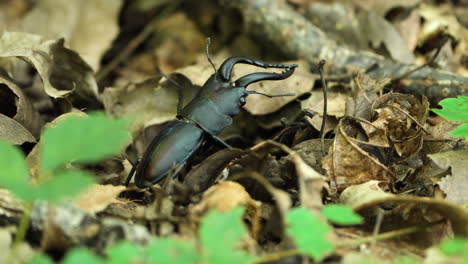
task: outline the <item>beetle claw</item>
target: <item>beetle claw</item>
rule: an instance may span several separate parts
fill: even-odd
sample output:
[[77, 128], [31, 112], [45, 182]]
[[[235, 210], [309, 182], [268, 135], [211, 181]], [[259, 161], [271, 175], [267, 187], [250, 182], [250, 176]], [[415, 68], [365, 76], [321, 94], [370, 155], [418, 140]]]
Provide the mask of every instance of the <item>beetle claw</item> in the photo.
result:
[[289, 65], [285, 64], [281, 64], [269, 63], [253, 59], [253, 58], [246, 57], [240, 56], [233, 56], [224, 61], [222, 65], [220, 67], [217, 74], [221, 77], [221, 79], [225, 81], [229, 81], [230, 79], [232, 70], [235, 65], [235, 64], [240, 63], [248, 64], [260, 67], [267, 68], [286, 68], [286, 71], [293, 69], [299, 65], [295, 64], [291, 64]]
[[251, 84], [257, 82], [265, 80], [282, 80], [287, 78], [292, 75], [295, 69], [296, 66], [288, 68], [284, 71], [280, 73], [263, 72], [257, 73], [248, 74], [248, 75], [242, 77], [235, 81], [235, 85], [239, 87], [246, 87]]

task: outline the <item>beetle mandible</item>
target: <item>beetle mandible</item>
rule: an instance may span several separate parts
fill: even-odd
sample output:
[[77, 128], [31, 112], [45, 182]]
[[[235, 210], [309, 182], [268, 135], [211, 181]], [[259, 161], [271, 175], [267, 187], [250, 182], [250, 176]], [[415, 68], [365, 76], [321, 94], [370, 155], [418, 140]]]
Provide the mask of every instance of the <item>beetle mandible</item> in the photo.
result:
[[[247, 91], [246, 87], [253, 83], [265, 80], [283, 80], [292, 75], [297, 65], [293, 65], [268, 63], [248, 57], [238, 56], [231, 57], [224, 61], [217, 71], [208, 53], [208, 41], [207, 48], [207, 55], [209, 60], [216, 72], [209, 78], [196, 95], [186, 106], [178, 110], [177, 119], [168, 123], [151, 142], [147, 148], [142, 158], [132, 169], [126, 181], [127, 187], [134, 173], [136, 173], [135, 182], [137, 187], [144, 188], [163, 179], [175, 165], [175, 175], [202, 144], [208, 135], [226, 146], [231, 147], [217, 136], [223, 129], [232, 124], [232, 117], [240, 113], [240, 109], [246, 102], [246, 97], [250, 94], [258, 94], [270, 97], [289, 96], [295, 94], [285, 94], [271, 95], [253, 91]], [[264, 72], [252, 73], [237, 79], [233, 84], [230, 80], [232, 69], [238, 63], [248, 64], [265, 68], [282, 68], [286, 70], [281, 73]]]

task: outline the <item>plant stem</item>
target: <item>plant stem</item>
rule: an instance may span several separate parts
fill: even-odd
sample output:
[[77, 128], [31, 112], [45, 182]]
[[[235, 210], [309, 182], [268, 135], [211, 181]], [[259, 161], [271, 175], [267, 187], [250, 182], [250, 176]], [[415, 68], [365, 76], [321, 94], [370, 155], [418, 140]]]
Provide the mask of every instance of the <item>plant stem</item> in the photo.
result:
[[19, 245], [23, 242], [27, 232], [33, 204], [33, 203], [34, 202], [28, 201], [24, 203], [24, 209], [23, 214], [20, 220], [19, 226], [14, 240], [12, 246], [12, 248], [9, 255], [7, 263], [13, 263], [13, 261], [16, 256], [17, 250]]
[[[423, 225], [414, 226], [398, 230], [391, 231], [379, 234], [374, 236], [370, 236], [359, 239], [352, 240], [339, 243], [335, 243], [335, 247], [353, 247], [358, 246], [362, 244], [371, 242], [384, 240], [402, 236], [422, 231], [430, 227], [444, 222], [445, 219], [438, 221], [434, 222]], [[287, 257], [297, 255], [302, 253], [296, 249], [291, 249], [287, 250], [281, 251], [266, 254], [262, 256], [252, 263], [257, 264], [280, 260], [281, 259]]]

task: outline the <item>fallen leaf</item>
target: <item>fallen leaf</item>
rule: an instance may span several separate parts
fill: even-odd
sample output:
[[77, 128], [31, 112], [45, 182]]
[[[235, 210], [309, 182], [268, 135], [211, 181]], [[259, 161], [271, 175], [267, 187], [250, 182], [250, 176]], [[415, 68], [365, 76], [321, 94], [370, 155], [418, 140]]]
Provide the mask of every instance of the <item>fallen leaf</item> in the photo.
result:
[[352, 185], [359, 184], [373, 180], [378, 180], [383, 182], [388, 185], [393, 181], [393, 173], [375, 157], [363, 150], [360, 146], [362, 142], [355, 139], [356, 135], [356, 129], [353, 125], [352, 119], [346, 118], [341, 120], [336, 132], [336, 136], [330, 150], [328, 156], [323, 159], [323, 167], [326, 169], [331, 180], [331, 185], [332, 189], [339, 192]]
[[66, 95], [75, 92], [77, 97], [89, 101], [93, 101], [98, 92], [98, 88], [91, 68], [76, 52], [64, 47], [64, 39], [54, 40], [46, 40], [40, 36], [27, 33], [11, 32], [3, 32], [0, 38], [0, 56], [5, 58], [14, 57], [20, 58], [31, 64], [38, 72], [42, 80], [45, 92], [50, 96], [56, 98], [64, 97]]
[[102, 57], [109, 48], [119, 31], [118, 21], [122, 0], [90, 0], [78, 1], [56, 0], [44, 0], [36, 3], [33, 8], [23, 19], [21, 27], [22, 31], [43, 36], [50, 39], [65, 38], [69, 47], [79, 53], [82, 58], [97, 72]]
[[24, 128], [28, 130], [30, 134], [37, 138], [39, 135], [43, 125], [43, 119], [31, 103], [30, 98], [28, 98], [20, 87], [4, 72], [0, 70], [0, 87], [1, 101], [0, 112], [13, 119], [23, 126]]
[[104, 210], [109, 205], [112, 203], [124, 203], [120, 200], [116, 199], [119, 194], [127, 187], [123, 186], [103, 185], [93, 184], [90, 188], [83, 192], [73, 199], [73, 204], [89, 213], [94, 214]]
[[16, 121], [4, 115], [0, 114], [0, 140], [5, 141], [12, 144], [19, 145], [23, 144], [25, 142], [30, 142], [35, 143], [36, 141], [29, 131]]
[[458, 204], [463, 204], [468, 203], [468, 194], [466, 191], [466, 186], [468, 186], [468, 150], [459, 150], [457, 151], [451, 151], [433, 154], [429, 154], [428, 157], [438, 166], [443, 169], [447, 169], [451, 168], [451, 175], [448, 175], [440, 180], [438, 184], [442, 190], [447, 196], [446, 197], [447, 200]]

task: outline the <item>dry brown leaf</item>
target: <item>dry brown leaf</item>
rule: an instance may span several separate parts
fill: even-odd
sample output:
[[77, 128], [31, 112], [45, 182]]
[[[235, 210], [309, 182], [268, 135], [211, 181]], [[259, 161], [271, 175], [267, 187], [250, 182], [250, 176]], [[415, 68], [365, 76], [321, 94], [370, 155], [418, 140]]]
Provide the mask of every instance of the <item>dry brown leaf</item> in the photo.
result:
[[127, 187], [123, 186], [104, 185], [94, 184], [83, 192], [77, 197], [73, 199], [73, 204], [82, 209], [92, 214], [98, 213], [103, 210], [109, 205], [113, 203], [123, 203], [123, 201], [117, 199], [117, 196]]
[[34, 137], [29, 131], [16, 121], [4, 115], [0, 114], [0, 140], [5, 141], [11, 144], [20, 145], [26, 142], [30, 142], [34, 143], [37, 141]]
[[57, 0], [41, 0], [36, 3], [33, 8], [23, 19], [21, 27], [22, 31], [40, 35], [49, 39], [65, 38], [70, 48], [78, 52], [85, 61], [96, 71], [99, 67], [101, 59], [105, 52], [110, 46], [119, 31], [118, 22], [119, 11], [123, 1], [119, 0], [85, 0], [79, 1]]
[[259, 230], [260, 218], [259, 220], [260, 212], [259, 203], [252, 199], [250, 195], [241, 184], [231, 181], [222, 181], [217, 184], [212, 186], [204, 193], [201, 201], [191, 208], [191, 213], [198, 217], [203, 215], [210, 210], [216, 210], [222, 212], [230, 211], [239, 206], [246, 206], [245, 217], [251, 224], [251, 233], [254, 238], [256, 237]]
[[38, 112], [34, 108], [31, 103], [29, 98], [25, 95], [22, 89], [16, 85], [14, 81], [4, 72], [0, 70], [0, 112], [15, 120], [30, 132], [33, 136], [37, 138], [43, 125], [43, 121]]
[[181, 67], [193, 64], [196, 60], [198, 55], [204, 52], [206, 38], [205, 37], [193, 20], [188, 18], [183, 12], [178, 12], [166, 18], [159, 23], [155, 29], [159, 37], [163, 39], [162, 41], [155, 50], [155, 54], [157, 59], [158, 64], [164, 72], [171, 72]]
[[359, 18], [361, 26], [361, 30], [364, 32], [363, 36], [366, 36], [372, 47], [376, 49], [383, 45], [389, 53], [391, 58], [397, 61], [404, 63], [413, 63], [415, 58], [412, 52], [408, 48], [401, 36], [396, 30], [392, 24], [391, 24], [381, 16], [380, 16], [370, 11], [368, 12], [363, 12]]
[[5, 58], [10, 58], [14, 57], [23, 59], [36, 69], [42, 81], [45, 92], [50, 96], [56, 98], [60, 98], [73, 92], [75, 96], [88, 101], [96, 101], [95, 97], [98, 92], [97, 84], [94, 78], [94, 73], [88, 64], [74, 51], [69, 49], [64, 46], [64, 39], [52, 40], [46, 40], [40, 36], [27, 33], [13, 32], [3, 32], [0, 38], [0, 57]]
[[323, 166], [327, 171], [332, 183], [331, 187], [335, 190], [339, 192], [352, 185], [363, 183], [372, 180], [378, 180], [388, 184], [393, 181], [393, 173], [377, 159], [373, 157], [359, 146], [360, 142], [350, 136], [355, 136], [355, 129], [351, 124], [350, 120], [345, 118], [340, 121], [340, 124], [337, 128], [336, 136], [329, 153], [327, 157], [323, 159]]
[[372, 106], [373, 111], [376, 113], [372, 119], [372, 123], [375, 127], [386, 130], [388, 135], [394, 146], [399, 156], [404, 159], [409, 158], [417, 154], [422, 147], [424, 132], [422, 125], [427, 119], [429, 108], [429, 102], [424, 95], [421, 102], [412, 95], [393, 93], [387, 93], [376, 100]]
[[451, 175], [448, 175], [440, 180], [438, 184], [442, 190], [447, 196], [446, 197], [447, 200], [458, 204], [463, 204], [468, 203], [468, 195], [467, 191], [468, 181], [468, 150], [459, 150], [457, 151], [451, 151], [433, 154], [429, 154], [428, 157], [442, 169], [447, 169], [451, 168]]

